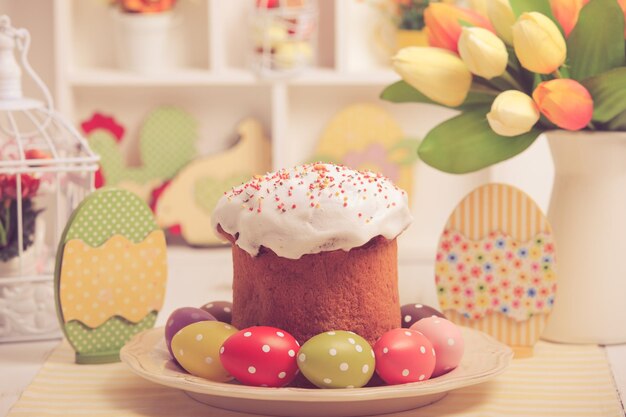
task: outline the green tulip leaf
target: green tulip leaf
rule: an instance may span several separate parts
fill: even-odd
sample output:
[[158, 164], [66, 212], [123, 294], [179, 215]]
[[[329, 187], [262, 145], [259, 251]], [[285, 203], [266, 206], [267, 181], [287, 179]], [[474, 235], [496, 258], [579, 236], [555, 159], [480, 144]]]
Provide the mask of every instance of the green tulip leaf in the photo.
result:
[[490, 127], [486, 119], [487, 107], [484, 107], [465, 112], [440, 124], [430, 131], [422, 142], [418, 150], [419, 157], [428, 165], [445, 172], [459, 174], [476, 171], [512, 157], [520, 153], [530, 146], [541, 133], [541, 129], [533, 128], [530, 132], [513, 137], [506, 137], [496, 134]]
[[626, 67], [619, 67], [582, 81], [582, 84], [589, 90], [594, 102], [593, 121], [604, 123], [609, 121], [626, 110]]
[[615, 117], [608, 122], [604, 127], [605, 130], [614, 131], [626, 131], [626, 111], [623, 111]]
[[416, 89], [404, 81], [399, 81], [386, 87], [380, 95], [381, 99], [395, 103], [424, 103], [437, 105], [460, 110], [465, 110], [492, 103], [498, 93], [497, 91], [485, 89], [481, 86], [475, 86], [476, 88], [469, 92], [464, 102], [460, 105], [456, 107], [445, 106], [430, 99], [421, 93]]
[[551, 8], [549, 0], [510, 0], [510, 4], [515, 16], [519, 17], [522, 14], [526, 12], [538, 12], [543, 14], [548, 17], [556, 23], [560, 29], [560, 26], [554, 17]]
[[578, 21], [567, 40], [568, 58], [568, 63], [570, 67], [570, 74], [573, 79], [582, 80], [617, 67], [623, 66], [625, 61], [624, 16], [622, 11], [616, 0], [592, 0], [581, 9]]

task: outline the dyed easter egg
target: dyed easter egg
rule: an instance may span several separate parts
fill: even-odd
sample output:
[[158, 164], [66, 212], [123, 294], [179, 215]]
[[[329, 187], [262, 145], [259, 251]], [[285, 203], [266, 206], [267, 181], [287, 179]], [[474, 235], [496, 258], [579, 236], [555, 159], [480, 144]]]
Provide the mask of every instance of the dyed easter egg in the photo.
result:
[[189, 325], [180, 330], [173, 338], [171, 345], [174, 356], [177, 362], [189, 373], [196, 376], [219, 382], [224, 382], [229, 381], [233, 378], [222, 365], [219, 356], [220, 349], [225, 341], [231, 336], [237, 332], [237, 329], [228, 324], [215, 321], [201, 321]]
[[164, 234], [158, 227], [149, 206], [134, 193], [122, 189], [106, 188], [92, 193], [83, 200], [70, 217], [60, 239], [55, 274], [55, 292], [58, 316], [66, 336], [76, 353], [76, 362], [81, 363], [102, 363], [119, 361], [119, 349], [137, 333], [153, 327], [164, 300], [167, 277], [167, 248]]
[[376, 359], [376, 372], [386, 383], [391, 385], [423, 381], [430, 378], [435, 368], [436, 354], [432, 344], [426, 336], [415, 330], [399, 328], [388, 331], [379, 338], [374, 347]]
[[457, 367], [460, 362], [463, 355], [464, 347], [464, 340], [460, 330], [455, 324], [448, 320], [437, 317], [431, 317], [420, 320], [410, 328], [421, 333], [429, 339], [433, 347], [436, 354], [436, 364], [433, 373], [434, 377], [444, 374]]
[[218, 321], [231, 324], [232, 320], [232, 303], [228, 301], [213, 301], [204, 305], [200, 308], [215, 317]]
[[410, 328], [413, 324], [422, 319], [428, 317], [435, 316], [445, 318], [443, 314], [434, 308], [426, 305], [420, 304], [406, 304], [401, 307], [402, 323], [402, 328]]
[[296, 361], [296, 356], [300, 348], [299, 344], [292, 335], [280, 329], [266, 326], [257, 326], [241, 330], [226, 340], [220, 350], [220, 356], [222, 364], [227, 371], [243, 384], [256, 386], [281, 387], [290, 383], [298, 373], [298, 367]]
[[184, 307], [176, 310], [169, 316], [165, 328], [165, 338], [167, 347], [172, 357], [174, 357], [171, 346], [171, 342], [174, 335], [183, 328], [193, 323], [201, 321], [216, 321], [215, 317], [202, 309], [191, 307]]
[[329, 331], [315, 336], [307, 341], [301, 348], [297, 357], [298, 366], [303, 375], [312, 383], [320, 388], [357, 388], [366, 385], [372, 376], [375, 368], [374, 352], [366, 340], [352, 332], [346, 331]]

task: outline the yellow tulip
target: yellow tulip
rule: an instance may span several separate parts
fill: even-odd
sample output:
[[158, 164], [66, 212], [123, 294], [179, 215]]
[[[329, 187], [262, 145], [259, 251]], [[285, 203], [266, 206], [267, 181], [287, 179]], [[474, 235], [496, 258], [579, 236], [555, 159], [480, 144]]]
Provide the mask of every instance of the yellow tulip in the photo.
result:
[[516, 20], [515, 15], [510, 5], [508, 0], [488, 0], [487, 7], [487, 14], [498, 35], [509, 45], [513, 45], [513, 40], [512, 27]]
[[471, 28], [465, 27], [462, 31], [458, 44], [458, 48], [460, 56], [472, 73], [487, 79], [500, 76], [505, 72], [508, 61], [508, 55], [505, 44], [498, 37], [488, 30], [482, 28], [476, 27]]
[[492, 104], [491, 110], [487, 115], [487, 119], [490, 126], [495, 133], [504, 136], [516, 136], [530, 131], [539, 119], [540, 114], [536, 104], [531, 97], [518, 90], [508, 90], [499, 94]]
[[513, 41], [515, 52], [522, 66], [530, 71], [541, 74], [548, 74], [553, 72], [559, 68], [565, 61], [566, 57], [566, 43], [561, 33], [555, 23], [543, 14], [536, 12], [529, 12], [521, 15], [513, 26]]
[[445, 49], [430, 47], [409, 47], [400, 50], [392, 59], [393, 68], [407, 83], [435, 102], [448, 106], [455, 107], [463, 103], [471, 86], [472, 75], [461, 59], [455, 54]]

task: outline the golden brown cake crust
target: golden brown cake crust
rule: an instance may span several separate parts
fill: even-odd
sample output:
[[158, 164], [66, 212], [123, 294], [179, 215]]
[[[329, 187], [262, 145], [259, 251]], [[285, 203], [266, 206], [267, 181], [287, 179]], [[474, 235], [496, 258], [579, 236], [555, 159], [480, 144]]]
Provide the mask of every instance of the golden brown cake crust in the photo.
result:
[[[363, 246], [346, 252], [341, 250], [305, 255], [295, 260], [280, 257], [265, 248], [255, 258], [233, 243], [232, 250], [234, 267], [232, 324], [240, 329], [257, 325], [274, 326], [288, 331], [302, 344], [311, 337], [324, 331], [335, 330], [347, 330], [355, 332], [373, 344], [385, 331], [400, 327], [401, 322], [397, 280], [397, 250], [396, 239], [388, 240], [379, 236]], [[227, 236], [232, 243], [235, 238]]]

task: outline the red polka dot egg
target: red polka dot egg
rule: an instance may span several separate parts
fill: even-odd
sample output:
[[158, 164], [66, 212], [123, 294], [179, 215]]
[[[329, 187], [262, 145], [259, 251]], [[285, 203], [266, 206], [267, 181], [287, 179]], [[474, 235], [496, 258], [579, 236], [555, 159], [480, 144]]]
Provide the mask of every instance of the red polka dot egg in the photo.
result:
[[288, 333], [278, 328], [263, 326], [257, 326], [241, 330], [227, 339], [220, 350], [220, 357], [223, 365], [237, 380], [246, 385], [274, 387], [281, 387], [290, 383], [298, 373], [296, 359], [300, 346], [294, 337]]
[[420, 332], [409, 329], [399, 328], [387, 332], [375, 343], [374, 350], [376, 358], [376, 372], [386, 383], [392, 385], [423, 381], [431, 377], [436, 364], [435, 351], [429, 339]]
[[434, 377], [439, 376], [448, 372], [457, 367], [460, 362], [463, 355], [464, 347], [464, 341], [460, 329], [453, 323], [446, 319], [438, 317], [431, 317], [420, 320], [410, 328], [424, 334], [431, 342], [436, 353], [436, 364], [433, 373]]

